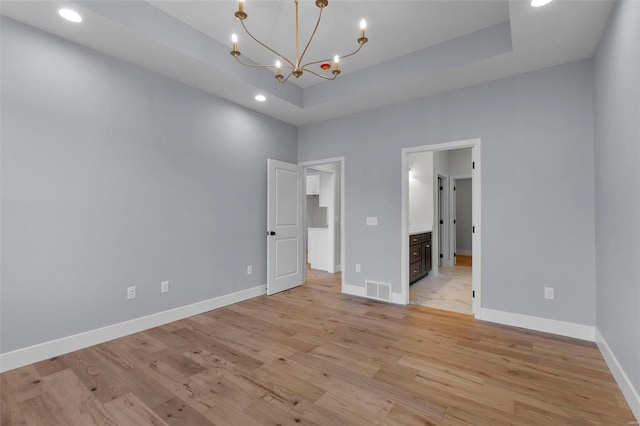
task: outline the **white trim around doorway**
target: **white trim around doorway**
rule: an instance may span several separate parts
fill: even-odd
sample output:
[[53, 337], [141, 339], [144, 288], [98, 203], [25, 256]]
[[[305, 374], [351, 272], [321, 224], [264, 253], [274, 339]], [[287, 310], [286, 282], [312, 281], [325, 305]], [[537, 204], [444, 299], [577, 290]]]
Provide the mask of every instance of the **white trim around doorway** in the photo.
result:
[[[345, 157], [335, 157], [326, 159], [301, 162], [297, 163], [304, 168], [309, 167], [319, 168], [317, 167], [329, 163], [340, 163], [340, 234], [340, 265], [336, 265], [337, 272], [343, 269], [346, 264], [346, 252], [345, 225], [344, 227], [345, 219]], [[345, 274], [342, 272], [341, 279], [341, 291], [345, 294]], [[305, 246], [306, 247], [307, 242], [306, 232], [304, 236]], [[306, 283], [306, 269], [305, 267], [304, 277]], [[305, 201], [305, 216], [306, 214], [306, 199]], [[306, 185], [306, 179], [303, 184]], [[306, 194], [306, 187], [304, 192]]]
[[472, 269], [472, 289], [476, 295], [472, 301], [472, 313], [477, 319], [481, 319], [481, 236], [482, 232], [481, 221], [481, 163], [480, 159], [481, 147], [481, 138], [463, 140], [401, 149], [401, 152], [401, 264], [401, 294], [393, 293], [393, 302], [404, 304], [409, 304], [409, 250], [408, 243], [409, 239], [408, 178], [408, 155], [412, 153], [430, 151], [443, 151], [464, 148], [472, 148], [472, 161], [476, 165], [473, 170], [472, 191], [472, 211], [473, 225], [475, 229], [472, 239], [473, 262]]
[[[451, 266], [449, 256], [451, 242], [450, 235], [452, 227], [450, 217], [451, 213], [450, 204], [450, 177], [441, 173], [437, 173], [437, 178], [442, 179], [443, 187], [443, 197], [442, 195], [443, 204], [442, 209], [443, 213], [442, 217], [439, 217], [440, 201], [437, 201], [436, 209], [438, 210], [438, 216], [434, 220], [436, 227], [439, 227], [438, 220], [443, 220], [442, 228], [443, 228], [442, 236], [440, 236], [440, 231], [438, 231], [438, 245], [434, 255], [432, 258], [432, 265], [435, 276], [437, 275], [439, 266]], [[441, 248], [440, 244], [441, 240], [443, 243]], [[443, 256], [440, 260], [441, 252]], [[439, 264], [441, 259], [442, 265]]]

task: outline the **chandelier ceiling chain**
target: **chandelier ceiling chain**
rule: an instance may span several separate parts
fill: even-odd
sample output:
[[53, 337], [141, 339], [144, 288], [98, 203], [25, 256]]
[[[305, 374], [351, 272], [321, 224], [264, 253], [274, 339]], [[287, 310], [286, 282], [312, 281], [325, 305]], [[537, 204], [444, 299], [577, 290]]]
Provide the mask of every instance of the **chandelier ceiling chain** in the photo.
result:
[[[294, 0], [295, 6], [295, 61], [291, 60], [269, 46], [262, 42], [249, 31], [244, 22], [248, 16], [244, 9], [244, 0], [239, 0], [239, 5], [237, 10], [234, 15], [240, 22], [242, 27], [249, 37], [287, 63], [289, 65], [284, 65], [278, 60], [272, 65], [259, 65], [247, 64], [240, 60], [241, 53], [238, 49], [238, 39], [235, 33], [232, 36], [232, 42], [233, 50], [229, 53], [242, 65], [250, 67], [276, 69], [276, 74], [275, 78], [282, 84], [286, 83], [292, 75], [298, 78], [305, 72], [309, 73], [326, 80], [334, 80], [341, 72], [339, 68], [339, 61], [343, 59], [354, 55], [360, 51], [368, 39], [365, 35], [366, 22], [363, 18], [360, 23], [360, 36], [357, 40], [358, 48], [349, 54], [343, 55], [335, 55], [333, 59], [333, 69], [330, 76], [323, 75], [310, 69], [309, 66], [331, 61], [331, 59], [323, 59], [310, 62], [301, 65], [304, 57], [314, 37], [319, 26], [324, 8], [328, 6], [328, 0], [316, 0], [315, 3], [319, 10], [318, 17], [314, 29], [301, 54], [300, 55], [299, 32], [299, 9], [298, 0]], [[323, 70], [331, 68], [329, 64], [322, 64], [326, 66], [320, 66]], [[286, 77], [282, 73], [283, 68], [290, 71]]]

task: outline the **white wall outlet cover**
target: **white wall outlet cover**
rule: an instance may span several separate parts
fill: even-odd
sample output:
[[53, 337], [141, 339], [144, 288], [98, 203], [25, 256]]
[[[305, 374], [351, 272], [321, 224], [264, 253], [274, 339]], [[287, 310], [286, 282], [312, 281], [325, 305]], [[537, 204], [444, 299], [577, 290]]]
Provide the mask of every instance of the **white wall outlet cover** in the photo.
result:
[[377, 217], [367, 217], [366, 220], [366, 225], [371, 226], [377, 226]]
[[554, 288], [550, 287], [545, 287], [544, 290], [544, 295], [545, 299], [550, 300], [554, 300]]
[[361, 266], [360, 264], [356, 264], [355, 267], [355, 271], [359, 273], [360, 271], [361, 273]]
[[169, 281], [162, 281], [161, 284], [161, 293], [165, 293], [169, 291]]
[[127, 299], [132, 299], [136, 298], [136, 286], [132, 286], [127, 288]]
[[252, 265], [248, 265], [247, 268], [247, 275], [252, 275], [253, 269], [252, 270]]

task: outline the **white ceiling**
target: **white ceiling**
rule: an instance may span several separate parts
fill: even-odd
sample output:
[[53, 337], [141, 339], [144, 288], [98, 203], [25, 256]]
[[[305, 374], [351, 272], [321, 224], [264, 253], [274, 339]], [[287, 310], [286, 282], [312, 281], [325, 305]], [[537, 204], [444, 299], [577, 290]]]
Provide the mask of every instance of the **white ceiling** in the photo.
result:
[[[324, 10], [320, 26], [305, 56], [304, 63], [333, 57], [335, 54], [344, 55], [358, 48], [359, 26], [360, 19], [365, 18], [368, 24], [366, 34], [371, 41], [356, 55], [344, 60], [340, 67], [343, 74], [362, 69], [510, 19], [507, 1], [397, 1], [332, 1]], [[180, 1], [150, 0], [154, 6], [225, 45], [231, 47], [230, 38], [234, 32], [239, 36], [239, 49], [243, 55], [260, 64], [274, 64], [276, 56], [249, 38], [234, 15], [238, 1]], [[263, 42], [291, 59], [295, 58], [294, 1], [256, 1], [246, 0], [244, 9], [248, 16], [245, 23], [251, 32]], [[312, 1], [300, 1], [300, 44], [304, 43], [309, 37], [317, 18], [319, 10]], [[304, 75], [292, 82], [302, 87], [308, 87], [325, 81], [311, 75]]]
[[[402, 1], [330, 1], [308, 59], [343, 53], [356, 45], [359, 18], [367, 18], [369, 42], [359, 54], [341, 62], [342, 75], [334, 82], [319, 82], [306, 74], [293, 84], [279, 85], [268, 70], [241, 67], [230, 57], [230, 34], [235, 31], [240, 37], [240, 49], [245, 57], [271, 64], [275, 58], [250, 44], [233, 15], [238, 5], [235, 1], [72, 1], [66, 0], [36, 1], [2, 0], [0, 11], [3, 15], [113, 56], [290, 123], [301, 125], [494, 80], [592, 56], [613, 3], [609, 1], [556, 0], [543, 8], [532, 8], [527, 1]], [[293, 45], [293, 0], [273, 1], [246, 0], [245, 9], [249, 15], [247, 26], [270, 43]], [[301, 0], [301, 33], [307, 32], [317, 12], [312, 0]], [[75, 8], [85, 19], [81, 24], [71, 24], [58, 17], [57, 10], [63, 6]], [[267, 94], [268, 102], [256, 103], [252, 97], [259, 92]]]

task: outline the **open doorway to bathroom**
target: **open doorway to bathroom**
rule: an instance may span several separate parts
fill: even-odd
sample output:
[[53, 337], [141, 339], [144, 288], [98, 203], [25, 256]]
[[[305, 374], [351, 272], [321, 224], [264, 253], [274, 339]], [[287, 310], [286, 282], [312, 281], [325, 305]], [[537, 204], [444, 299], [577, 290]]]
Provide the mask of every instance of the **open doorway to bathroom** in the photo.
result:
[[406, 214], [403, 225], [406, 255], [408, 270], [406, 276], [407, 303], [414, 304], [466, 314], [475, 314], [479, 310], [480, 266], [475, 257], [479, 258], [479, 199], [479, 143], [460, 143], [445, 144], [409, 149], [403, 152], [407, 174], [403, 202]]

